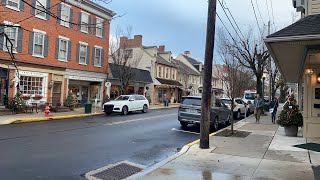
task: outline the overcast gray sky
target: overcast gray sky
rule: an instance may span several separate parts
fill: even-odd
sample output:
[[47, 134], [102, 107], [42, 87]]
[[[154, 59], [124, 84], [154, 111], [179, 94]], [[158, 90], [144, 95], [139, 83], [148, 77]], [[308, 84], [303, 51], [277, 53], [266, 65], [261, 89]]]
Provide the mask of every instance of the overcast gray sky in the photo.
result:
[[[113, 36], [118, 25], [123, 28], [127, 26], [132, 26], [133, 30], [132, 35], [139, 34], [143, 36], [143, 45], [165, 45], [167, 50], [171, 50], [174, 56], [187, 50], [191, 51], [191, 55], [197, 59], [202, 60], [204, 56], [205, 36], [207, 12], [207, 0], [114, 0], [106, 6], [117, 13], [117, 15], [126, 14], [122, 17], [116, 19], [111, 22], [111, 36]], [[292, 0], [252, 0], [254, 5], [260, 26], [267, 23], [269, 19], [273, 22], [274, 18], [273, 28], [278, 30], [292, 23], [293, 19], [292, 14], [295, 10], [292, 5]], [[227, 5], [244, 34], [251, 28], [257, 31], [257, 25], [253, 11], [251, 0], [219, 0]], [[229, 31], [233, 31], [221, 7], [218, 2], [218, 13], [228, 27]], [[223, 26], [217, 18], [217, 29]]]

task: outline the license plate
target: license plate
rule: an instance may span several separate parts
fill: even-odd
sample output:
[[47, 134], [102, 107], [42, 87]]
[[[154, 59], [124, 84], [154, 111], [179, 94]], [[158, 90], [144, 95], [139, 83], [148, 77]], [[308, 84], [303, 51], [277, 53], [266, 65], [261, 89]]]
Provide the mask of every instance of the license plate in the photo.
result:
[[193, 113], [198, 113], [198, 111], [194, 109], [189, 109], [188, 112]]

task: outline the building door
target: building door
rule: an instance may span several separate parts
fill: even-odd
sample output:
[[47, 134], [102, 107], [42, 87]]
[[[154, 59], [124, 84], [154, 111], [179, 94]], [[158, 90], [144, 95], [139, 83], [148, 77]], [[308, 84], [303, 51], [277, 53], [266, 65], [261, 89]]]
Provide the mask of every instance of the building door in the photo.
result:
[[61, 106], [60, 100], [61, 96], [61, 91], [62, 83], [60, 82], [54, 82], [52, 89], [52, 106]]
[[84, 106], [84, 104], [88, 102], [88, 97], [89, 99], [88, 95], [88, 91], [90, 89], [86, 86], [82, 86], [81, 91], [81, 105]]
[[6, 78], [4, 77], [0, 77], [0, 106], [2, 106], [6, 105], [7, 90], [6, 89]]
[[165, 89], [159, 89], [158, 94], [158, 98], [160, 103], [164, 102], [165, 99], [166, 101], [167, 96], [166, 98], [167, 90]]

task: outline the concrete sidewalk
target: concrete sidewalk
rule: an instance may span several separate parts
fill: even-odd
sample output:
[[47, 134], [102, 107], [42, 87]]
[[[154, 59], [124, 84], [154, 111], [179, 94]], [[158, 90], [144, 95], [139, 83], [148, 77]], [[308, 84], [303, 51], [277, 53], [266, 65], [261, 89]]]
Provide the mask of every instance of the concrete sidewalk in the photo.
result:
[[[295, 145], [306, 143], [306, 139], [302, 138], [302, 133], [300, 129], [299, 133], [299, 137], [285, 137], [283, 128], [271, 123], [271, 116], [262, 116], [260, 124], [256, 124], [253, 116], [250, 117], [236, 124], [235, 130], [250, 132], [246, 138], [234, 137], [210, 136], [210, 149], [204, 150], [199, 149], [198, 143], [190, 147], [186, 152], [179, 155], [170, 160], [161, 163], [151, 168], [155, 171], [146, 171], [128, 178], [129, 179], [148, 179], [152, 180], [163, 179], [196, 179], [217, 179], [221, 180], [228, 179], [283, 179], [287, 180], [298, 179], [311, 180], [315, 178], [319, 172], [320, 154], [315, 152], [293, 147]], [[313, 142], [320, 142], [320, 139], [312, 139]], [[314, 173], [313, 169], [318, 172]]]
[[[97, 107], [96, 110], [93, 106], [91, 114], [84, 114], [84, 108], [78, 108], [73, 111], [67, 112], [59, 112], [55, 113], [55, 112], [50, 113], [49, 117], [44, 117], [44, 113], [43, 112], [35, 113], [28, 113], [18, 114], [6, 115], [0, 116], [0, 125], [15, 123], [34, 122], [39, 121], [54, 120], [63, 119], [76, 118], [90, 116], [100, 115], [104, 114], [102, 110], [102, 109]], [[151, 105], [149, 109], [152, 110], [163, 109], [172, 108], [176, 108], [180, 106], [180, 104], [169, 104], [169, 107], [165, 107], [162, 105]]]

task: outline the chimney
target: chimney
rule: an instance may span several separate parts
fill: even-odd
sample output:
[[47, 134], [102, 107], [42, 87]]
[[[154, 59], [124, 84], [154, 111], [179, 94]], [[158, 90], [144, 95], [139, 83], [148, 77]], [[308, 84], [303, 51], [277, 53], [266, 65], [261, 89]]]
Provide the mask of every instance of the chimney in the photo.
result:
[[185, 56], [189, 57], [190, 55], [190, 51], [186, 51], [184, 52]]
[[135, 35], [133, 41], [134, 41], [132, 45], [135, 47], [139, 47], [142, 46], [142, 35]]
[[128, 42], [128, 37], [124, 36], [122, 37], [120, 37], [120, 47], [123, 48], [127, 46]]
[[166, 46], [162, 45], [160, 46], [159, 47], [159, 52], [162, 52], [160, 53], [165, 52], [165, 47]]

